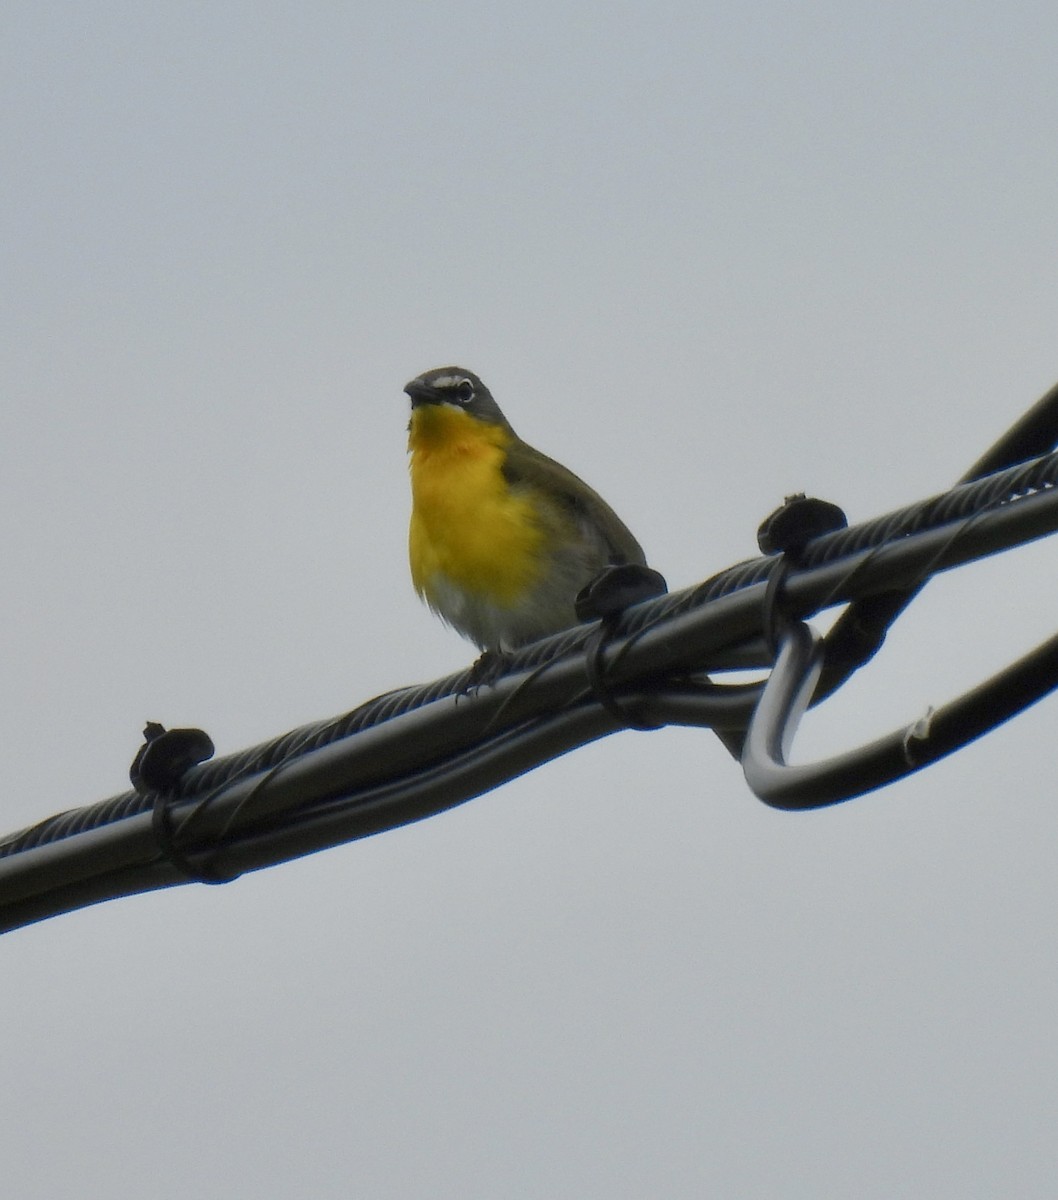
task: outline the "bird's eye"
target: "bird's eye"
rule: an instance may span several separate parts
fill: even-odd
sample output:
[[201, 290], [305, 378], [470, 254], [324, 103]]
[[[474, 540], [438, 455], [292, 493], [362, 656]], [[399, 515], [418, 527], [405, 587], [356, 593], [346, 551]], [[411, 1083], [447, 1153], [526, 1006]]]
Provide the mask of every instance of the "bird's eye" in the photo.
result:
[[468, 379], [463, 379], [455, 386], [455, 393], [457, 398], [461, 404], [467, 405], [473, 400], [475, 392], [473, 383]]

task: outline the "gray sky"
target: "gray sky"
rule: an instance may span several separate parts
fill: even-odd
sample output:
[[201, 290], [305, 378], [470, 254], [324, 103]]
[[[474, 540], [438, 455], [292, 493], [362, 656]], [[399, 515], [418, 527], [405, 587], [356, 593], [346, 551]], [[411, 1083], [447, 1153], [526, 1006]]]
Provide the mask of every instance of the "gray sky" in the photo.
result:
[[[385, 691], [458, 669], [475, 653], [419, 606], [406, 575], [405, 380], [453, 360], [481, 373], [521, 433], [606, 494], [677, 588], [753, 554], [756, 524], [791, 490], [839, 501], [856, 521], [942, 489], [1057, 378], [1058, 8], [1048, 3], [538, 4], [525, 11], [489, 4], [7, 3], [0, 14], [2, 253], [0, 512], [5, 831], [120, 791], [145, 718], [206, 727], [224, 754]], [[1053, 700], [951, 760], [896, 787], [818, 815], [782, 816], [759, 805], [714, 737], [681, 731], [611, 737], [442, 817], [216, 888], [192, 886], [96, 907], [16, 932], [0, 941], [0, 1021], [6, 1031], [0, 1133], [5, 1192], [22, 1200], [81, 1196], [430, 1197], [1052, 1197], [1056, 1186], [1055, 754]], [[1043, 544], [943, 579], [918, 600], [872, 668], [805, 724], [803, 753], [841, 749], [914, 718], [1054, 631], [1055, 548]]]

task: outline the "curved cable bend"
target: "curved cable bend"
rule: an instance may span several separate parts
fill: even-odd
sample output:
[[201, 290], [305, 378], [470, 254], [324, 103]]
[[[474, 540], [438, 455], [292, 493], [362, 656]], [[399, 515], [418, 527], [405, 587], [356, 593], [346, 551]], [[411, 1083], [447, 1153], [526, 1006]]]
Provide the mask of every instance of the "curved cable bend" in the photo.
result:
[[790, 765], [787, 760], [798, 724], [811, 699], [823, 664], [824, 646], [821, 636], [803, 622], [790, 625], [781, 642], [778, 657], [749, 725], [742, 760], [746, 781], [756, 796], [771, 807], [802, 812], [845, 801], [900, 779], [944, 757], [998, 726], [1058, 687], [1058, 635], [955, 700], [908, 725], [849, 752], [810, 764]]

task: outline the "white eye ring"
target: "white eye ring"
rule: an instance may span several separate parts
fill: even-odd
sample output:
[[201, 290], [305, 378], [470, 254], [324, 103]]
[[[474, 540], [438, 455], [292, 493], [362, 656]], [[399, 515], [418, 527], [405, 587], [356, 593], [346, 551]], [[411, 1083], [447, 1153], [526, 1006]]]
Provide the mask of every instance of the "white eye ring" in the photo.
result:
[[463, 379], [454, 387], [456, 397], [461, 404], [468, 405], [473, 401], [475, 393], [474, 386], [471, 380], [467, 379]]

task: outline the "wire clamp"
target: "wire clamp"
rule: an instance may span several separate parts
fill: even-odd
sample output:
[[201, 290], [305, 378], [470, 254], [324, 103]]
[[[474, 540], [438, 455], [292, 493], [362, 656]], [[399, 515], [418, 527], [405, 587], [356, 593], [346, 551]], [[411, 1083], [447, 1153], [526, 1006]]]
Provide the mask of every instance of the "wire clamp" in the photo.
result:
[[162, 857], [190, 880], [211, 884], [227, 883], [238, 876], [225, 876], [208, 863], [196, 865], [176, 843], [169, 801], [183, 775], [192, 767], [213, 757], [215, 745], [204, 731], [194, 728], [166, 729], [160, 722], [148, 721], [143, 731], [144, 741], [137, 753], [130, 768], [130, 779], [136, 791], [145, 796], [153, 795], [152, 816], [152, 830]]
[[197, 865], [176, 843], [169, 800], [164, 794], [160, 793], [156, 796], [152, 809], [152, 831], [162, 857], [189, 880], [210, 885], [217, 885], [231, 882], [238, 877], [238, 873], [229, 875], [218, 871], [209, 860]]
[[617, 696], [606, 676], [605, 651], [623, 611], [630, 606], [667, 593], [667, 583], [659, 572], [643, 565], [626, 563], [609, 566], [592, 579], [577, 595], [574, 606], [581, 621], [596, 619], [600, 622], [585, 644], [585, 668], [591, 693], [603, 708], [621, 724], [629, 728], [646, 731], [661, 728], [660, 724], [646, 718], [635, 707]]
[[759, 527], [757, 533], [758, 546], [763, 554], [778, 556], [767, 582], [764, 598], [762, 631], [773, 657], [777, 657], [782, 635], [788, 627], [790, 619], [782, 610], [781, 600], [786, 579], [792, 566], [800, 562], [806, 547], [815, 538], [847, 527], [847, 518], [843, 510], [833, 503], [797, 493], [786, 497], [781, 507], [770, 514]]
[[215, 751], [214, 743], [203, 730], [192, 728], [166, 729], [160, 722], [147, 721], [143, 733], [144, 739], [130, 767], [130, 781], [137, 792], [145, 796], [155, 792], [168, 793], [174, 790], [182, 777], [190, 768], [211, 758]]

